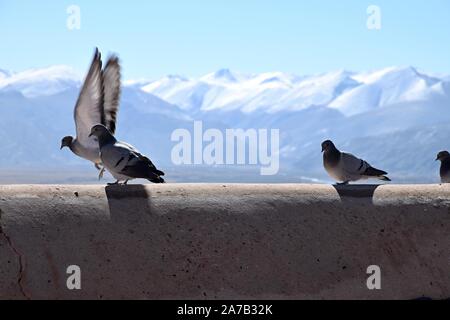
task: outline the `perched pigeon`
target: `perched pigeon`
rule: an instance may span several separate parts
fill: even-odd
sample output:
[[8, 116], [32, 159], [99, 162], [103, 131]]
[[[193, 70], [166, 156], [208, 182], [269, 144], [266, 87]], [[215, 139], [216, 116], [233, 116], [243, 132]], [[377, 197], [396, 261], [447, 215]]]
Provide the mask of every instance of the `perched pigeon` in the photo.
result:
[[441, 161], [440, 172], [440, 176], [442, 184], [443, 183], [450, 183], [450, 153], [447, 151], [440, 151], [437, 156], [436, 161], [439, 160]]
[[372, 167], [365, 161], [356, 157], [352, 154], [341, 152], [336, 148], [332, 141], [327, 140], [322, 143], [323, 161], [325, 169], [331, 177], [338, 181], [342, 181], [343, 182], [338, 184], [347, 184], [351, 181], [356, 181], [361, 179], [376, 178], [385, 181], [391, 181], [387, 176], [386, 172]]
[[100, 157], [103, 164], [114, 177], [117, 181], [112, 184], [118, 184], [123, 180], [125, 185], [129, 180], [137, 178], [143, 178], [155, 183], [164, 183], [164, 179], [161, 177], [164, 173], [156, 168], [149, 158], [143, 155], [136, 149], [132, 146], [126, 143], [118, 141], [116, 139], [106, 126], [98, 124], [93, 127], [89, 136], [93, 136], [97, 137], [100, 150]]
[[74, 111], [74, 116], [76, 128], [76, 138], [69, 136], [63, 137], [60, 148], [69, 147], [71, 151], [77, 155], [94, 163], [96, 168], [100, 170], [99, 179], [102, 177], [104, 171], [100, 157], [100, 153], [98, 143], [94, 137], [89, 137], [90, 131], [93, 126], [99, 123], [104, 125], [114, 134], [116, 127], [117, 112], [119, 107], [120, 90], [120, 67], [118, 58], [112, 55], [108, 60], [104, 70], [102, 70], [102, 64], [101, 55], [96, 47], [96, 49], [93, 60], [79, 95]]

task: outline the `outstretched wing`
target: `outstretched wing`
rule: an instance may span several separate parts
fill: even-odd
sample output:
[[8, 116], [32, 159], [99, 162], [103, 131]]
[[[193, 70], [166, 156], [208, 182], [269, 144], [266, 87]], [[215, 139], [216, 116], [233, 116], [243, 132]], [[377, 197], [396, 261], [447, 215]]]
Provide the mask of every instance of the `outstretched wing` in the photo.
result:
[[98, 148], [98, 143], [94, 138], [89, 136], [91, 129], [95, 124], [103, 123], [103, 92], [102, 65], [101, 56], [97, 47], [89, 70], [79, 95], [74, 111], [74, 116], [76, 128], [77, 140], [84, 148]]
[[119, 105], [120, 96], [121, 90], [121, 77], [119, 59], [115, 56], [111, 56], [108, 60], [103, 73], [103, 90], [104, 94], [103, 113], [103, 124], [108, 128], [113, 135], [115, 134], [117, 116]]

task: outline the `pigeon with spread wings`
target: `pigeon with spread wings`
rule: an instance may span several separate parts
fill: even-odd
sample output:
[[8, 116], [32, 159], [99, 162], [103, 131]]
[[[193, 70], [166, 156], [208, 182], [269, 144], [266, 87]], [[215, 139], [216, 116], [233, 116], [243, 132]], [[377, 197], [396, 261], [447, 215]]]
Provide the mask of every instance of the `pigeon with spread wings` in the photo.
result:
[[104, 70], [102, 70], [102, 62], [100, 52], [96, 49], [91, 65], [79, 95], [74, 111], [74, 117], [76, 129], [76, 137], [67, 136], [62, 139], [61, 148], [67, 147], [75, 154], [94, 163], [96, 168], [100, 170], [99, 179], [103, 176], [104, 168], [100, 156], [100, 152], [98, 142], [96, 138], [89, 135], [92, 127], [97, 124], [102, 124], [106, 126], [110, 132], [114, 134], [116, 127], [116, 123], [120, 97], [120, 65], [117, 56], [111, 56], [108, 60]]

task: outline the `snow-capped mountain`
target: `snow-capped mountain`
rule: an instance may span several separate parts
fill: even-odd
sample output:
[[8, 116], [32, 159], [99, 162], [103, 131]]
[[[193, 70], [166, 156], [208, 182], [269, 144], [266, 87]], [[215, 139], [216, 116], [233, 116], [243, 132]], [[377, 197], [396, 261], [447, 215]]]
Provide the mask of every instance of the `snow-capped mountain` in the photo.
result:
[[11, 73], [0, 69], [0, 90], [5, 91], [9, 90], [21, 92], [24, 96], [31, 97], [56, 94], [67, 89], [79, 86], [81, 78], [71, 67], [63, 66], [53, 66], [43, 69], [34, 69], [28, 70], [18, 73]]
[[[437, 165], [433, 160], [439, 150], [450, 149], [450, 77], [428, 75], [411, 67], [393, 67], [375, 71], [357, 73], [342, 70], [316, 75], [301, 76], [279, 72], [270, 72], [258, 74], [244, 74], [224, 69], [196, 78], [173, 75], [150, 81], [141, 79], [124, 81], [117, 136], [135, 145], [162, 167], [172, 167], [171, 150], [175, 143], [170, 139], [174, 129], [183, 128], [192, 131], [193, 120], [203, 120], [204, 126], [223, 130], [227, 128], [274, 128], [280, 130], [281, 172], [269, 181], [296, 181], [302, 177], [327, 180], [321, 161], [320, 144], [323, 139], [333, 139], [340, 148], [367, 158], [371, 164], [386, 170], [398, 181], [437, 181]], [[5, 156], [0, 158], [0, 169], [21, 166], [45, 167], [81, 165], [90, 170], [91, 165], [67, 152], [58, 150], [61, 137], [74, 133], [73, 109], [83, 77], [71, 68], [62, 65], [16, 73], [0, 69], [0, 145]], [[199, 170], [212, 181], [231, 180], [229, 171], [212, 167]], [[178, 181], [195, 181], [195, 175], [177, 177]], [[243, 181], [241, 171], [234, 181]]]
[[226, 69], [195, 79], [177, 76], [169, 76], [142, 86], [142, 90], [153, 94], [186, 110], [205, 112], [215, 110], [229, 111], [238, 110], [244, 113], [251, 113], [257, 111], [271, 113], [302, 110], [314, 106], [324, 106], [336, 109], [348, 116], [368, 111], [373, 109], [404, 102], [433, 99], [437, 97], [445, 96], [442, 87], [443, 80], [425, 75], [410, 67], [399, 68], [393, 67], [367, 73], [354, 73], [345, 71], [331, 72], [325, 74], [301, 77], [282, 73], [266, 73], [255, 75], [246, 75], [238, 74]]
[[2, 81], [8, 77], [10, 76], [9, 72], [5, 70], [0, 69], [0, 81]]
[[329, 104], [330, 107], [335, 108], [347, 115], [356, 114], [376, 108], [383, 107], [404, 102], [412, 101], [427, 100], [444, 94], [441, 89], [442, 81], [419, 73], [413, 68], [409, 67], [407, 68], [388, 68], [373, 73], [354, 75], [353, 78], [360, 83], [358, 86], [340, 95]]

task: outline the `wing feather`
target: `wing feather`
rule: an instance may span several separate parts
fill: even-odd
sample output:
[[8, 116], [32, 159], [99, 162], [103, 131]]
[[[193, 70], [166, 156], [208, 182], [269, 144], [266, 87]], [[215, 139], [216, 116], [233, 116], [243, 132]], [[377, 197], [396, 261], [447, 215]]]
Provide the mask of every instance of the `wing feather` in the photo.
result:
[[342, 163], [342, 167], [345, 172], [351, 175], [359, 175], [363, 173], [370, 165], [365, 161], [351, 154], [347, 153], [342, 153], [341, 159]]
[[115, 133], [117, 117], [118, 110], [121, 91], [121, 77], [119, 59], [115, 56], [111, 56], [108, 60], [103, 73], [103, 90], [104, 94], [103, 113], [103, 123], [110, 131], [113, 135]]
[[150, 159], [139, 152], [136, 148], [129, 144], [124, 142], [118, 142], [114, 145], [124, 150], [129, 150], [129, 157], [127, 160], [126, 164], [123, 168], [121, 173], [124, 174], [129, 173], [134, 169], [131, 169], [135, 166], [141, 170], [144, 168], [148, 175], [150, 173], [158, 175], [164, 175], [164, 172], [160, 171], [156, 167]]
[[96, 124], [103, 123], [103, 88], [101, 55], [96, 47], [95, 54], [89, 70], [79, 95], [74, 111], [74, 116], [76, 128], [77, 140], [84, 148], [98, 148], [98, 143], [93, 137], [89, 138], [89, 135], [92, 127]]

